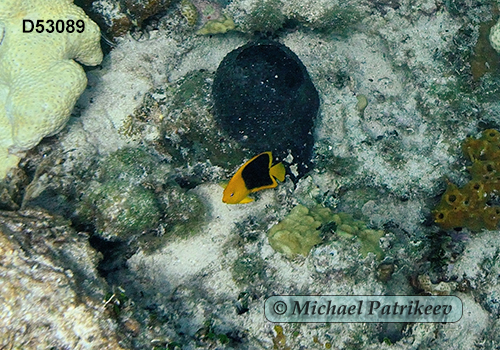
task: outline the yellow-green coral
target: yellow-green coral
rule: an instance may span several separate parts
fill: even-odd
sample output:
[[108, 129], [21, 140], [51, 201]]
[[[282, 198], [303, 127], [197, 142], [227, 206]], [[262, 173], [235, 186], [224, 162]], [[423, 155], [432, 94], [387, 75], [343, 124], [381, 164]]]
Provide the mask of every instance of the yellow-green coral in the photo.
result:
[[323, 223], [318, 216], [315, 217], [305, 206], [297, 205], [285, 218], [285, 219], [271, 228], [268, 235], [270, 245], [277, 251], [282, 253], [291, 258], [298, 254], [307, 256], [313, 246], [322, 242], [322, 238], [318, 229]]
[[465, 227], [477, 232], [484, 228], [492, 230], [497, 228], [500, 217], [500, 206], [493, 205], [492, 201], [498, 196], [500, 189], [500, 131], [489, 129], [484, 131], [481, 137], [477, 139], [471, 137], [467, 138], [462, 147], [464, 154], [472, 163], [468, 170], [472, 177], [471, 181], [461, 188], [452, 183], [448, 183], [448, 187], [442, 197], [440, 202], [433, 212], [435, 222], [445, 229], [460, 227]]
[[363, 257], [367, 257], [370, 252], [375, 254], [378, 260], [381, 260], [384, 256], [383, 250], [381, 249], [379, 244], [380, 238], [384, 236], [385, 232], [382, 230], [369, 229], [364, 221], [354, 219], [351, 214], [341, 213], [333, 215], [331, 220], [337, 225], [336, 233], [338, 236], [348, 238], [357, 237], [361, 244], [360, 252]]
[[362, 94], [360, 94], [356, 96], [356, 97], [358, 101], [356, 107], [362, 114], [368, 105], [368, 100], [366, 96]]
[[274, 326], [274, 330], [276, 334], [273, 338], [273, 345], [274, 343], [273, 349], [280, 350], [288, 350], [291, 348], [288, 346], [286, 346], [286, 336], [285, 336], [283, 331], [283, 327], [279, 325]]
[[187, 20], [188, 25], [193, 26], [197, 23], [198, 19], [198, 11], [194, 5], [188, 0], [182, 0], [180, 4], [180, 12], [183, 17]]
[[226, 16], [222, 16], [222, 18], [208, 21], [203, 27], [199, 29], [196, 33], [200, 35], [208, 35], [213, 34], [226, 33], [227, 31], [235, 29], [235, 24], [232, 18]]
[[339, 237], [350, 239], [356, 237], [361, 244], [360, 253], [365, 258], [370, 252], [375, 254], [379, 260], [384, 256], [383, 252], [379, 245], [379, 240], [385, 233], [384, 231], [368, 229], [366, 225], [363, 221], [353, 219], [351, 215], [343, 213], [333, 214], [329, 208], [318, 205], [309, 210], [309, 209], [302, 205], [298, 205], [292, 209], [290, 213], [279, 223], [271, 228], [268, 234], [269, 243], [275, 250], [286, 255], [289, 259], [297, 255], [307, 256], [314, 245], [316, 245], [322, 242], [320, 226], [330, 223], [334, 223], [336, 227], [335, 232]]

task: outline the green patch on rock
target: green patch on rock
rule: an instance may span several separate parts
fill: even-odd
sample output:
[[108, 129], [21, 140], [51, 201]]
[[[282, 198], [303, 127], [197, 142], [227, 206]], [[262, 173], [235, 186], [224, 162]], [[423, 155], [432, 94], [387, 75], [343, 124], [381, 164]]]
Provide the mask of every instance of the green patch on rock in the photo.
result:
[[169, 233], [184, 238], [190, 236], [194, 233], [197, 232], [206, 214], [206, 208], [202, 199], [192, 191], [186, 191], [177, 185], [175, 184], [171, 184], [167, 188], [166, 186], [159, 196], [162, 208], [165, 213], [164, 223]]
[[80, 209], [80, 214], [88, 220], [93, 221], [98, 235], [105, 239], [112, 240], [118, 239], [127, 240], [158, 225], [162, 214], [157, 199], [153, 190], [154, 186], [152, 182], [156, 178], [155, 174], [162, 176], [169, 171], [165, 168], [158, 165], [158, 160], [144, 149], [125, 148], [117, 151], [100, 161], [94, 178], [84, 190], [83, 200]]
[[117, 238], [126, 240], [148, 229], [155, 228], [158, 224], [161, 215], [154, 194], [146, 188], [139, 186], [131, 186], [128, 182], [119, 180], [105, 183], [100, 186], [94, 192], [89, 195], [89, 198], [95, 206], [96, 222], [97, 229], [100, 235], [107, 239]]
[[139, 238], [139, 243], [145, 250], [150, 251], [159, 248], [164, 245], [165, 240], [173, 235], [184, 237], [189, 235], [198, 230], [205, 215], [206, 210], [204, 204], [194, 192], [183, 189], [170, 178], [174, 175], [170, 166], [151, 154], [144, 148], [125, 148], [115, 152], [100, 161], [94, 178], [84, 190], [84, 194], [79, 211], [80, 217], [87, 222], [93, 222], [97, 234], [103, 239], [128, 241], [135, 238]]
[[348, 34], [351, 27], [367, 16], [367, 8], [362, 6], [353, 6], [350, 4], [344, 4], [337, 6], [332, 6], [328, 11], [324, 11], [321, 16], [320, 16], [309, 23], [312, 27], [320, 31], [320, 32], [329, 33]]
[[232, 276], [235, 283], [239, 286], [246, 286], [262, 279], [264, 275], [264, 262], [260, 256], [256, 254], [244, 254], [237, 259], [234, 263], [232, 269]]
[[327, 150], [327, 146], [323, 145], [317, 152], [316, 165], [317, 163], [317, 169], [323, 169], [327, 172], [332, 172], [338, 175], [343, 176], [354, 176], [354, 175], [359, 167], [359, 163], [355, 157], [344, 157], [346, 158], [331, 156]]
[[198, 162], [209, 162], [213, 165], [229, 168], [237, 166], [244, 157], [237, 144], [226, 135], [217, 124], [213, 116], [210, 112], [211, 106], [211, 89], [210, 82], [213, 77], [210, 72], [200, 70], [189, 73], [175, 86], [168, 88], [167, 94], [172, 94], [163, 119], [161, 123], [162, 143], [161, 147], [163, 152], [168, 155], [174, 165], [179, 166], [192, 165]]
[[238, 30], [248, 33], [261, 32], [273, 32], [281, 28], [286, 20], [281, 10], [282, 6], [281, 1], [277, 0], [271, 0], [269, 1], [264, 1], [254, 2], [250, 8], [246, 8], [246, 13], [245, 20], [238, 24]]
[[158, 160], [149, 153], [144, 148], [123, 148], [113, 153], [100, 162], [100, 179], [104, 182], [119, 179], [125, 181], [139, 181], [142, 179], [146, 179], [158, 165]]

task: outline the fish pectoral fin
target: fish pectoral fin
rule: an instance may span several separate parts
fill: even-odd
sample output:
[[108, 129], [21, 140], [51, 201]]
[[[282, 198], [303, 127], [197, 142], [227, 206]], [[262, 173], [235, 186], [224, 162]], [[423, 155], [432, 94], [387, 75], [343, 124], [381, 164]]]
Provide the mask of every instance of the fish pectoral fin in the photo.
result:
[[286, 172], [285, 166], [281, 162], [271, 167], [270, 171], [270, 175], [274, 177], [280, 181], [280, 182], [284, 182], [285, 178]]
[[246, 197], [237, 204], [244, 204], [249, 203], [254, 201], [254, 199], [250, 197], [246, 196], [248, 197]]
[[229, 181], [221, 181], [223, 182], [219, 182], [218, 185], [224, 189], [228, 186]]

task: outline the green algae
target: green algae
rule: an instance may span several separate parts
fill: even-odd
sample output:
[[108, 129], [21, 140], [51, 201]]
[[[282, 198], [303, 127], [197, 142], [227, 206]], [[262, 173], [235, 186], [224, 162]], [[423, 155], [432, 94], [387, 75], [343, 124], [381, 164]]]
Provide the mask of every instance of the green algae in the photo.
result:
[[217, 124], [211, 112], [211, 86], [210, 82], [213, 77], [210, 72], [200, 70], [189, 73], [174, 86], [168, 87], [167, 94], [171, 94], [164, 118], [161, 121], [160, 128], [163, 140], [159, 150], [169, 158], [174, 166], [182, 166], [208, 162], [213, 165], [228, 168], [236, 167], [244, 159], [244, 155], [239, 146], [226, 135]]
[[259, 255], [254, 253], [255, 254], [245, 254], [239, 257], [233, 264], [231, 271], [234, 282], [240, 287], [244, 287], [254, 283], [257, 281], [261, 281], [264, 276], [264, 270], [265, 264], [263, 259]]
[[97, 189], [90, 196], [90, 200], [95, 204], [96, 222], [97, 229], [101, 236], [107, 239], [111, 239], [118, 238], [126, 240], [148, 229], [154, 228], [158, 225], [160, 217], [160, 211], [153, 193], [145, 188], [137, 186], [131, 186], [125, 181], [112, 181], [104, 184]]
[[119, 240], [128, 241], [139, 237], [138, 243], [147, 251], [152, 251], [161, 247], [165, 244], [165, 240], [173, 236], [180, 237], [186, 237], [198, 231], [205, 217], [206, 209], [201, 199], [194, 193], [181, 188], [177, 183], [170, 179], [173, 175], [171, 168], [168, 164], [162, 162], [143, 148], [124, 148], [111, 154], [100, 161], [94, 178], [84, 191], [83, 199], [78, 213], [87, 220], [93, 222], [97, 235], [106, 240]]
[[281, 10], [282, 5], [280, 0], [272, 0], [268, 1], [258, 1], [254, 2], [251, 8], [246, 9], [246, 15], [244, 23], [238, 23], [238, 30], [249, 33], [260, 32], [273, 32], [281, 28], [285, 22], [285, 17]]
[[157, 160], [144, 149], [138, 148], [123, 148], [100, 160], [95, 178], [84, 191], [84, 195], [80, 212], [83, 216], [93, 220], [98, 235], [109, 240], [119, 239], [127, 240], [142, 232], [157, 226], [162, 214], [156, 197], [150, 185], [154, 171], [161, 171], [161, 167], [156, 166]]

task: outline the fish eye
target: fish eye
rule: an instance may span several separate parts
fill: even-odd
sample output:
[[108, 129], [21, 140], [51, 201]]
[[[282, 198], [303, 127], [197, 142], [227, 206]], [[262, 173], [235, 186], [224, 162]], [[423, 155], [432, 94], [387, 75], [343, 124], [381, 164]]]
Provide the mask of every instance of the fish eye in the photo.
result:
[[230, 197], [233, 197], [234, 193], [234, 192], [230, 194]]

